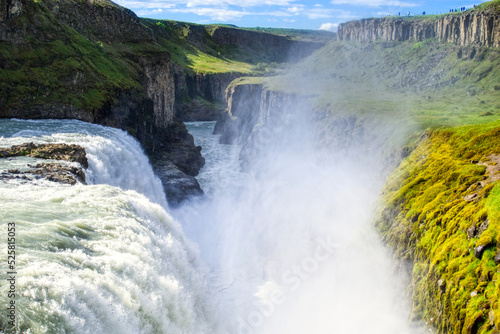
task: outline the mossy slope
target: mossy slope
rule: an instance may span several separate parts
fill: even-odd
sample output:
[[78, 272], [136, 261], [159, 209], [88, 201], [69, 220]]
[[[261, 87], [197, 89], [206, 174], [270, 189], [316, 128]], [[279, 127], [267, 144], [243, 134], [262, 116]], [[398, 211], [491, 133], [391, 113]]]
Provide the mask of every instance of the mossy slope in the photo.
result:
[[500, 288], [498, 260], [500, 240], [500, 183], [496, 181], [494, 168], [487, 174], [487, 165], [495, 166], [494, 157], [500, 153], [500, 121], [489, 124], [457, 127], [426, 132], [417, 148], [404, 161], [388, 180], [382, 195], [384, 205], [376, 226], [388, 244], [394, 248], [398, 257], [413, 264], [412, 285], [415, 318], [422, 318], [431, 323], [441, 333], [497, 333], [500, 325]]
[[28, 108], [41, 105], [65, 105], [91, 112], [101, 108], [114, 97], [116, 90], [140, 90], [139, 69], [133, 57], [126, 53], [116, 58], [117, 52], [108, 45], [96, 40], [92, 41], [67, 25], [60, 22], [48, 8], [44, 2], [26, 2], [23, 15], [13, 18], [10, 23], [13, 27], [25, 32], [24, 39], [13, 42], [4, 41], [0, 42], [0, 62], [2, 66], [0, 73], [0, 99], [4, 108]]

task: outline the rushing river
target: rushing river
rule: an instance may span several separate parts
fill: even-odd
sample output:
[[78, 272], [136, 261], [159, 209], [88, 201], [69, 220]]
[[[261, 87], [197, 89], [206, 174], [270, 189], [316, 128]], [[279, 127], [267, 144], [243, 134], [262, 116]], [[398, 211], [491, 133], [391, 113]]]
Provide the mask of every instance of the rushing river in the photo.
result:
[[[0, 120], [0, 148], [25, 143], [74, 143], [85, 147], [88, 156], [87, 183], [70, 186], [42, 180], [0, 180], [0, 221], [1, 225], [0, 250], [2, 282], [0, 288], [0, 327], [8, 327], [10, 302], [15, 301], [15, 319], [20, 333], [144, 333], [235, 334], [239, 333], [344, 334], [396, 334], [413, 333], [407, 322], [408, 315], [401, 292], [404, 285], [402, 277], [393, 275], [393, 262], [371, 228], [372, 208], [382, 181], [372, 182], [373, 174], [366, 173], [366, 167], [326, 160], [318, 162], [304, 141], [292, 149], [272, 152], [272, 158], [256, 172], [245, 174], [239, 171], [239, 147], [218, 144], [218, 136], [212, 134], [214, 122], [195, 122], [187, 124], [207, 161], [198, 178], [207, 195], [175, 210], [169, 209], [161, 186], [138, 143], [123, 131], [76, 121], [38, 121]], [[7, 265], [7, 239], [9, 223], [15, 223], [15, 275]], [[21, 169], [40, 160], [30, 158], [0, 159], [0, 172], [14, 168]], [[9, 297], [13, 285], [16, 297]], [[15, 284], [6, 280], [15, 277]]]

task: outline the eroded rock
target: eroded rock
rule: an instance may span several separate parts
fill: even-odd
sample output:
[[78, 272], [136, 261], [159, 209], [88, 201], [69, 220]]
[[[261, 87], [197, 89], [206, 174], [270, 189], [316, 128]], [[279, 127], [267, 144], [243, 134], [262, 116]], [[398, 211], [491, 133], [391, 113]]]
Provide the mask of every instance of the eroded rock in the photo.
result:
[[83, 147], [73, 144], [70, 145], [62, 143], [52, 144], [43, 144], [37, 145], [33, 143], [27, 143], [19, 145], [15, 145], [9, 148], [0, 148], [0, 158], [4, 158], [20, 156], [27, 156], [35, 158], [62, 160], [79, 163], [83, 168], [88, 168], [88, 161], [86, 157], [86, 153]]
[[8, 158], [24, 156], [44, 159], [63, 160], [71, 162], [77, 162], [81, 166], [72, 166], [56, 163], [42, 163], [35, 165], [27, 165], [28, 169], [24, 170], [16, 169], [10, 169], [0, 174], [0, 179], [4, 180], [15, 179], [19, 179], [28, 181], [31, 180], [45, 179], [51, 181], [66, 184], [73, 185], [79, 182], [85, 183], [85, 174], [82, 167], [88, 168], [88, 162], [84, 148], [78, 145], [60, 144], [43, 144], [37, 145], [33, 143], [26, 143], [19, 145], [15, 145], [9, 148], [0, 148], [0, 158]]

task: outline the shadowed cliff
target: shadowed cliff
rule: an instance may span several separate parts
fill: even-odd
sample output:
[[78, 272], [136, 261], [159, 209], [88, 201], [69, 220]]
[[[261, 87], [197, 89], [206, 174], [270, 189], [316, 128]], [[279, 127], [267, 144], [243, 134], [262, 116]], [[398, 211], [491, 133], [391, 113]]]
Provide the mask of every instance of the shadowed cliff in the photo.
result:
[[[170, 21], [161, 21], [138, 18], [133, 12], [107, 0], [83, 1], [78, 0], [62, 1], [0, 0], [0, 100], [2, 105], [0, 117], [9, 117], [39, 119], [50, 118], [71, 118], [124, 129], [139, 140], [150, 157], [162, 166], [169, 162], [188, 175], [195, 176], [204, 163], [200, 151], [180, 120], [187, 119], [213, 120], [217, 118], [221, 108], [223, 92], [229, 82], [244, 73], [248, 74], [257, 63], [282, 62], [286, 60], [287, 49], [303, 48], [305, 54], [322, 45], [316, 42], [293, 41], [286, 37], [260, 32], [250, 32], [233, 28], [223, 28], [222, 34], [217, 26], [206, 26]], [[224, 31], [231, 35], [234, 40], [226, 40], [223, 35]], [[198, 185], [192, 178], [188, 183]], [[237, 37], [243, 33], [248, 39]]]

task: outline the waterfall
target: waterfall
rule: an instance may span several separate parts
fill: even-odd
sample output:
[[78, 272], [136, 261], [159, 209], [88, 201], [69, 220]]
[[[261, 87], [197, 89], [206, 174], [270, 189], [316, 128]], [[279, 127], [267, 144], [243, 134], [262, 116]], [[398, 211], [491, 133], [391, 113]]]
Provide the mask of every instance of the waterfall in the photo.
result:
[[[76, 121], [36, 121], [0, 120], [0, 146], [10, 146], [27, 142], [42, 143], [63, 142], [85, 146], [90, 167], [86, 170], [88, 184], [70, 186], [49, 182], [5, 182], [0, 184], [0, 223], [5, 237], [0, 238], [0, 249], [3, 253], [2, 258], [7, 257], [7, 224], [15, 223], [16, 254], [15, 299], [8, 298], [9, 283], [4, 278], [0, 287], [0, 305], [9, 305], [10, 300], [15, 300], [18, 333], [182, 333], [212, 333], [211, 314], [207, 305], [205, 273], [194, 245], [184, 237], [181, 227], [166, 211], [166, 203], [162, 188], [138, 143], [123, 131]], [[30, 162], [31, 157], [5, 160], [0, 168], [6, 170], [11, 166]], [[7, 328], [5, 309], [0, 316], [0, 328]], [[0, 269], [3, 276], [8, 271], [7, 262], [2, 260]]]
[[[217, 293], [211, 298], [226, 332], [240, 334], [308, 333], [321, 334], [404, 334], [420, 332], [422, 328], [415, 328], [408, 321], [409, 308], [404, 294], [405, 274], [397, 270], [388, 250], [384, 248], [372, 226], [375, 202], [385, 179], [378, 174], [383, 164], [380, 152], [370, 152], [359, 144], [353, 144], [347, 152], [318, 146], [316, 123], [308, 117], [309, 110], [286, 110], [287, 115], [294, 121], [278, 124], [262, 124], [252, 132], [258, 146], [253, 147], [252, 160], [244, 162], [251, 167], [246, 175], [232, 175], [221, 165], [219, 172], [209, 165], [210, 155], [220, 156], [221, 152], [206, 151], [207, 169], [201, 169], [200, 178], [206, 173], [236, 178], [230, 181], [237, 187], [216, 186], [219, 180], [213, 180], [209, 187], [215, 188], [205, 201], [196, 201], [173, 212], [182, 222], [187, 236], [199, 244], [202, 258], [213, 273], [213, 284]], [[204, 142], [207, 138], [197, 138], [194, 130], [196, 145]], [[199, 125], [194, 123], [187, 126], [190, 131]], [[228, 151], [227, 146], [219, 146], [218, 151]], [[213, 143], [219, 139], [213, 135]]]
[[[247, 174], [240, 174], [234, 147], [219, 145], [217, 139], [204, 124], [189, 125], [207, 128], [197, 135], [205, 137], [207, 164], [199, 176], [209, 191], [206, 198], [195, 200], [169, 213], [161, 185], [136, 141], [122, 131], [76, 121], [36, 121], [0, 120], [0, 146], [9, 146], [27, 142], [42, 143], [61, 142], [78, 144], [85, 147], [89, 162], [86, 172], [89, 183], [72, 186], [40, 181], [26, 182], [0, 181], [0, 223], [6, 236], [8, 223], [15, 223], [16, 253], [15, 299], [18, 333], [95, 333], [272, 334], [276, 333], [355, 334], [365, 333], [394, 334], [416, 333], [407, 322], [407, 311], [402, 294], [403, 277], [392, 274], [393, 262], [370, 225], [373, 205], [383, 179], [377, 178], [371, 160], [339, 159], [314, 150], [314, 140], [303, 122], [300, 130], [289, 128], [289, 135], [277, 144], [268, 143], [255, 170]], [[0, 170], [29, 163], [31, 158], [24, 157], [0, 161]], [[0, 286], [0, 305], [8, 305], [10, 282], [3, 280]], [[7, 252], [6, 238], [0, 238], [0, 251]], [[7, 326], [5, 312], [0, 315], [0, 328]], [[5, 275], [8, 271], [6, 260], [2, 261], [0, 270]]]

